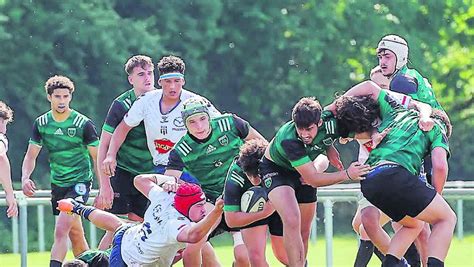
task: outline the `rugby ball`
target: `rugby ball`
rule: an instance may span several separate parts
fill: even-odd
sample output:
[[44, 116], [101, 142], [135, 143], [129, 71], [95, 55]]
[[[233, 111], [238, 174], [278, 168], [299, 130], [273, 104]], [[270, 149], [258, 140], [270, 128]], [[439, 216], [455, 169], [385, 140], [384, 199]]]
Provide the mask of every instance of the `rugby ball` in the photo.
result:
[[246, 213], [257, 212], [262, 211], [265, 204], [268, 198], [266, 192], [264, 188], [260, 186], [254, 186], [250, 188], [245, 192], [244, 193], [241, 198], [241, 211]]

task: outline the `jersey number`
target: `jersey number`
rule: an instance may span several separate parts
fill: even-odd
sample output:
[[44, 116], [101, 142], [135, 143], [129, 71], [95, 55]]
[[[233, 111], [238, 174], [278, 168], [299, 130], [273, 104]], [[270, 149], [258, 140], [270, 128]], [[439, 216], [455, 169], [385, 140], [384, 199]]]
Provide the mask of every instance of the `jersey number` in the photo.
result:
[[152, 233], [151, 226], [149, 222], [145, 222], [147, 223], [144, 223], [141, 230], [140, 229], [141, 235], [141, 239], [144, 243], [145, 242], [147, 238], [148, 240], [148, 235]]

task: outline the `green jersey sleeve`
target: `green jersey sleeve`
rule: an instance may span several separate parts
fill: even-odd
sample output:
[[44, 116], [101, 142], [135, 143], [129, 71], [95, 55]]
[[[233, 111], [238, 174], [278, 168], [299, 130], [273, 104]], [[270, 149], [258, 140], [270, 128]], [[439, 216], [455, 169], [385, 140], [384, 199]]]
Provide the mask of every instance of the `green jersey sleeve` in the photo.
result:
[[237, 212], [241, 211], [240, 208], [240, 203], [242, 194], [249, 188], [249, 182], [245, 174], [235, 160], [234, 160], [227, 173], [225, 185], [224, 190], [224, 211], [233, 212]]
[[446, 150], [449, 158], [450, 154], [449, 145], [449, 140], [445, 133], [441, 129], [439, 125], [435, 125], [433, 129], [427, 133], [427, 135], [431, 143], [430, 147], [430, 151], [431, 151], [436, 147], [440, 147]]

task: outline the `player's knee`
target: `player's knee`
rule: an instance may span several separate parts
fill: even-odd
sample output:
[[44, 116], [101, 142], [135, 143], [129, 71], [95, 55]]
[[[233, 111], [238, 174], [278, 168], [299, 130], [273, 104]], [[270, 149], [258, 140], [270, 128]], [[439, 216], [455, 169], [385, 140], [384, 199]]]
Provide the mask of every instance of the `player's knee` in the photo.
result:
[[296, 230], [300, 228], [300, 221], [301, 221], [300, 217], [298, 213], [288, 213], [281, 217], [283, 223], [284, 229], [291, 230]]
[[265, 262], [266, 262], [265, 258], [264, 251], [260, 249], [248, 249], [248, 255], [250, 262], [252, 266], [264, 266]]
[[234, 247], [234, 259], [236, 266], [249, 266], [249, 259], [248, 252], [245, 245], [243, 244], [239, 245]]
[[67, 237], [69, 233], [71, 228], [70, 225], [58, 224], [57, 224], [55, 228], [54, 235], [55, 233], [55, 238], [65, 238]]
[[373, 208], [366, 208], [362, 210], [361, 215], [361, 221], [364, 226], [364, 229], [367, 231], [380, 227], [379, 218], [380, 218], [380, 214], [378, 210]]

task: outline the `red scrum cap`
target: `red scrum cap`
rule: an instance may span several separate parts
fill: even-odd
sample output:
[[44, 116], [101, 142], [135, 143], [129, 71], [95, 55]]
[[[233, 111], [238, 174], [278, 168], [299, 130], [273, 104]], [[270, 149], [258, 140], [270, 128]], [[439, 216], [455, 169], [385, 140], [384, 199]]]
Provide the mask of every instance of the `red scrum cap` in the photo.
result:
[[183, 183], [185, 184], [180, 185], [176, 192], [174, 199], [174, 205], [177, 211], [189, 218], [189, 211], [191, 206], [205, 199], [205, 195], [200, 186], [195, 184], [187, 183]]

